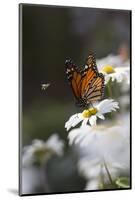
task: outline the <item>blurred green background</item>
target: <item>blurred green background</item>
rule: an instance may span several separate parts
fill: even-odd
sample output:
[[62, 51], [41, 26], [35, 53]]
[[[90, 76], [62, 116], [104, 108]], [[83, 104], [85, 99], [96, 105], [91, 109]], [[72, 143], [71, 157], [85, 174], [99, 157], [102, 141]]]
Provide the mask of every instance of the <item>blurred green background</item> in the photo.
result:
[[[65, 75], [65, 60], [70, 57], [79, 66], [84, 66], [85, 60], [91, 50], [94, 52], [97, 59], [106, 56], [111, 53], [117, 54], [118, 49], [122, 43], [126, 43], [128, 47], [130, 38], [130, 11], [87, 8], [63, 7], [57, 7], [36, 5], [30, 5], [24, 4], [22, 11], [22, 46], [22, 94], [23, 100], [22, 104], [23, 108], [23, 122], [22, 139], [23, 145], [31, 143], [31, 140], [36, 138], [41, 139], [46, 139], [54, 133], [58, 133], [65, 141], [67, 137], [67, 133], [64, 127], [65, 123], [71, 115], [78, 111], [74, 103], [74, 98], [71, 90]], [[41, 83], [50, 83], [50, 86], [45, 91], [41, 89]]]

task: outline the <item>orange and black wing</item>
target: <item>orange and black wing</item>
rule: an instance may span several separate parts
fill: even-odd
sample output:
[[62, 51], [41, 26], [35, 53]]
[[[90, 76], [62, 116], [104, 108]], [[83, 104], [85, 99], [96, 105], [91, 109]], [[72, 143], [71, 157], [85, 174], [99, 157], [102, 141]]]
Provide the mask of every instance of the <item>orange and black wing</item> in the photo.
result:
[[66, 67], [66, 72], [67, 78], [70, 84], [75, 97], [77, 100], [81, 98], [81, 93], [80, 89], [81, 85], [81, 81], [82, 77], [80, 71], [77, 66], [73, 63], [71, 59], [68, 59], [68, 61], [67, 59], [65, 63]]
[[83, 94], [83, 98], [86, 98], [87, 100], [87, 105], [88, 103], [92, 103], [94, 102], [102, 99], [104, 94], [104, 77], [100, 72], [94, 79], [93, 77], [93, 81], [92, 79], [87, 86], [87, 87], [84, 92]]
[[81, 83], [81, 97], [87, 100], [87, 104], [92, 103], [98, 100], [102, 99], [104, 92], [104, 77], [102, 73], [99, 73], [97, 68], [95, 59], [93, 55], [94, 54], [90, 54], [87, 59], [86, 62], [86, 64], [84, 70], [82, 71], [82, 75], [83, 77]]
[[68, 80], [70, 84], [75, 97], [80, 105], [82, 106], [86, 106], [98, 100], [102, 99], [104, 92], [104, 77], [102, 73], [99, 73], [97, 68], [95, 59], [93, 55], [91, 53], [86, 60], [86, 64], [83, 70], [81, 70], [73, 63], [71, 59], [66, 60], [65, 65], [66, 63], [66, 72]]

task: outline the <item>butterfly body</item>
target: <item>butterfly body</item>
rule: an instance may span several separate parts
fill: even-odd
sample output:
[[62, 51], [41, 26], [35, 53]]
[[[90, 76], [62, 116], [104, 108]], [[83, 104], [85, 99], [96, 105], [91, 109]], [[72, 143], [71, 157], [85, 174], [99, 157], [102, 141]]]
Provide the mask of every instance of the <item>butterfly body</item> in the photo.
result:
[[76, 102], [76, 105], [79, 107], [88, 107], [89, 103], [87, 103], [87, 99], [85, 98], [78, 98]]
[[66, 60], [65, 64], [66, 66], [66, 70], [67, 78], [70, 84], [74, 95], [76, 99], [76, 104], [81, 107], [87, 107], [94, 102], [98, 101], [99, 100], [103, 97], [104, 91], [104, 77], [102, 73], [99, 73], [97, 68], [94, 56], [91, 54], [90, 54], [87, 59], [86, 62], [84, 69], [81, 69], [76, 66], [71, 59]]

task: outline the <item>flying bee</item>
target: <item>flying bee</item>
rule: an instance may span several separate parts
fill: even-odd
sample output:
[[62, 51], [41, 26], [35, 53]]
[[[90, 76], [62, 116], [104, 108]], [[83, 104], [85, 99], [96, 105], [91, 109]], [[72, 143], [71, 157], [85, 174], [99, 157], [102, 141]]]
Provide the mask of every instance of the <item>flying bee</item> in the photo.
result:
[[41, 84], [41, 90], [45, 91], [50, 85], [50, 83], [45, 83]]

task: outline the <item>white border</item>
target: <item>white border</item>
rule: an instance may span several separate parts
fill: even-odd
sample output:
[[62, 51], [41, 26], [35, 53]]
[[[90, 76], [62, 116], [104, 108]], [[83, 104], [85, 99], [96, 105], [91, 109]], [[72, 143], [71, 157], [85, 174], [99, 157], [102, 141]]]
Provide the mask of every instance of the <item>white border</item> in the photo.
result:
[[[115, 0], [111, 1], [105, 0], [98, 1], [94, 0], [57, 0], [40, 0], [32, 1], [6, 0], [2, 0], [0, 7], [0, 47], [1, 51], [0, 55], [0, 82], [1, 80], [0, 89], [0, 95], [1, 93], [0, 102], [0, 113], [1, 117], [0, 124], [1, 129], [0, 134], [0, 156], [1, 160], [0, 165], [0, 193], [1, 199], [16, 199], [20, 198], [12, 191], [18, 188], [18, 3], [33, 3], [55, 5], [65, 5], [87, 7], [109, 8], [124, 9], [135, 9], [134, 2], [133, 0], [123, 1], [125, 0]], [[31, 199], [37, 198], [40, 199], [60, 199], [58, 200], [67, 199], [93, 199], [93, 197], [100, 200], [104, 199], [133, 199], [135, 182], [135, 175], [134, 171], [135, 165], [135, 160], [133, 159], [133, 191], [116, 191], [87, 193], [69, 194], [54, 195], [40, 196], [30, 196], [26, 198]], [[135, 99], [135, 61], [134, 55], [133, 57], [132, 71], [133, 77], [133, 114], [135, 111], [134, 101]], [[133, 153], [134, 158], [135, 146], [135, 135], [133, 131], [132, 141]], [[132, 35], [135, 36], [135, 14], [133, 10], [133, 31]], [[133, 37], [132, 43], [133, 45], [133, 49], [135, 49], [135, 42]], [[133, 115], [133, 122], [135, 122], [135, 118]]]

